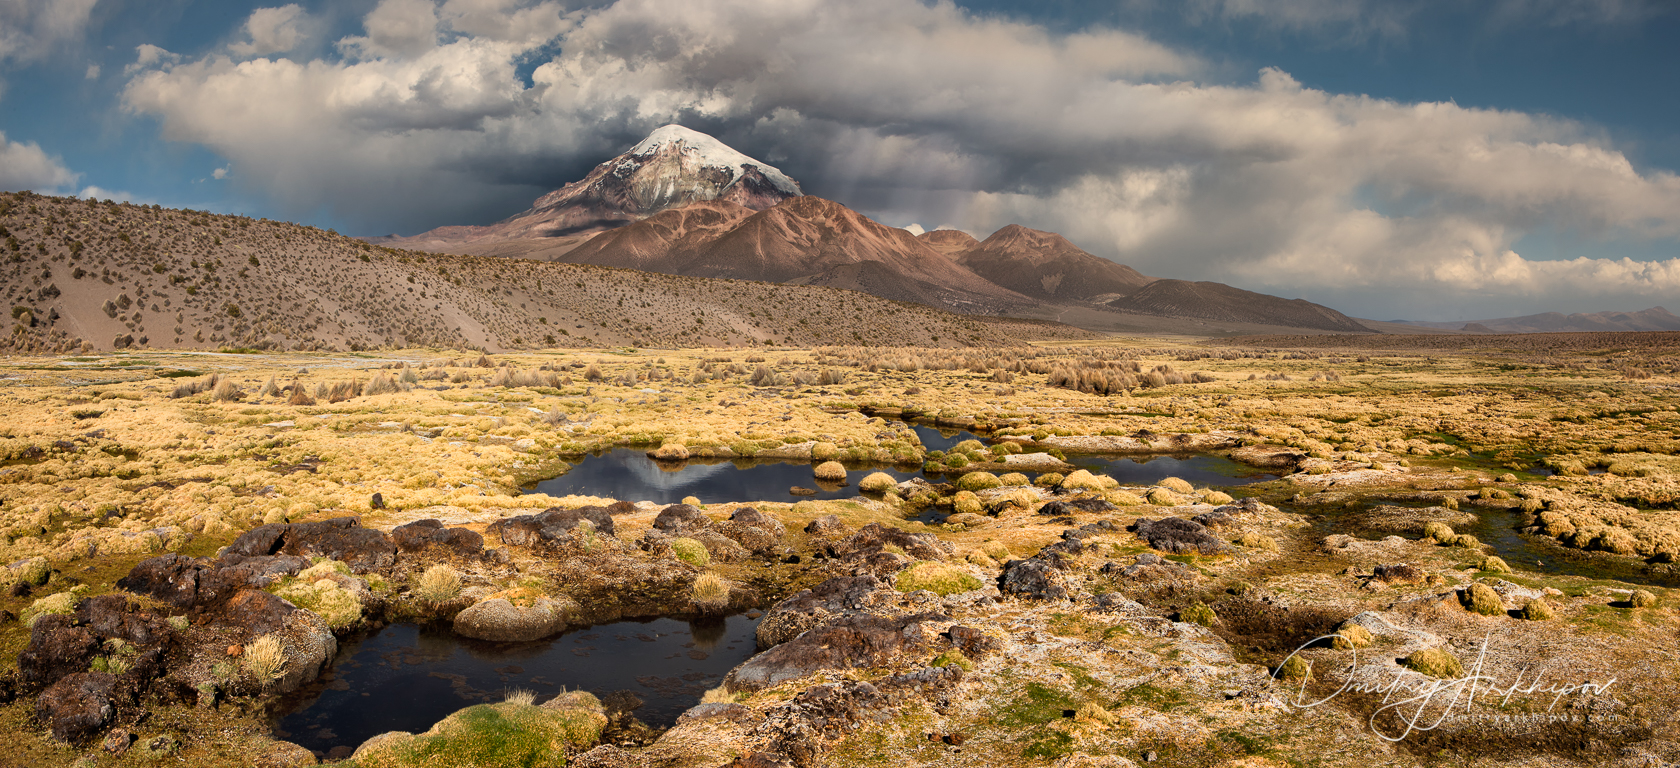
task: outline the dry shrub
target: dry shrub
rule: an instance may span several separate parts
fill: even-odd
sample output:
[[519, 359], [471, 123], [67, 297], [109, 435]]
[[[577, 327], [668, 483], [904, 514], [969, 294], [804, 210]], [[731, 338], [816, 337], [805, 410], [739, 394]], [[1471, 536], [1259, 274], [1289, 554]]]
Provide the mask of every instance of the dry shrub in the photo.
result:
[[692, 599], [696, 607], [703, 613], [717, 613], [727, 608], [730, 600], [731, 586], [728, 581], [715, 573], [708, 571], [697, 577], [692, 587]]
[[243, 398], [244, 392], [230, 380], [222, 379], [215, 387], [212, 393], [212, 399], [218, 402], [229, 402], [239, 400]]
[[525, 689], [511, 689], [506, 692], [504, 702], [518, 706], [532, 706], [535, 702], [535, 692]]
[[286, 661], [283, 645], [278, 637], [271, 634], [262, 636], [243, 646], [240, 658], [243, 668], [260, 685], [265, 686], [283, 675]]
[[461, 592], [461, 575], [453, 568], [446, 564], [437, 564], [430, 567], [421, 575], [416, 592], [421, 599], [434, 604], [446, 602], [453, 599]]
[[299, 381], [295, 380], [290, 386], [291, 394], [287, 401], [288, 404], [294, 406], [312, 406], [316, 404], [314, 398], [310, 397], [302, 384]]
[[395, 393], [401, 390], [396, 380], [383, 373], [378, 373], [373, 376], [362, 389], [362, 396], [370, 396]]

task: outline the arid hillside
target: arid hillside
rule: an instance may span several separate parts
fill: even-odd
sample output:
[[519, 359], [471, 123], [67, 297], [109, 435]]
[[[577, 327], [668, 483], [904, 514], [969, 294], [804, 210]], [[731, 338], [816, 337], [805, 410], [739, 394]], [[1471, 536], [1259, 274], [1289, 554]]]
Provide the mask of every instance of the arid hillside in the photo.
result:
[[345, 349], [427, 346], [497, 350], [559, 346], [709, 346], [846, 343], [951, 346], [1012, 344], [1027, 338], [1083, 338], [1092, 335], [1060, 324], [965, 316], [831, 288], [674, 276], [596, 266], [394, 250], [298, 224], [151, 207], [17, 193], [0, 195], [0, 239], [8, 267], [3, 285], [13, 322], [2, 349], [15, 352], [55, 352], [132, 347], [174, 348]]
[[[983, 241], [951, 255], [954, 260], [988, 280], [1045, 301], [1101, 301], [1101, 296], [1130, 294], [1154, 280], [1130, 267], [1087, 253], [1060, 235], [1011, 224], [999, 229]], [[938, 240], [944, 244], [959, 239], [936, 231], [920, 236], [925, 241]]]
[[1195, 317], [1218, 321], [1258, 323], [1333, 331], [1360, 333], [1370, 332], [1369, 328], [1333, 309], [1301, 299], [1288, 299], [1244, 290], [1220, 283], [1161, 279], [1154, 281], [1130, 294], [1110, 301], [1108, 307], [1121, 312], [1170, 317]]

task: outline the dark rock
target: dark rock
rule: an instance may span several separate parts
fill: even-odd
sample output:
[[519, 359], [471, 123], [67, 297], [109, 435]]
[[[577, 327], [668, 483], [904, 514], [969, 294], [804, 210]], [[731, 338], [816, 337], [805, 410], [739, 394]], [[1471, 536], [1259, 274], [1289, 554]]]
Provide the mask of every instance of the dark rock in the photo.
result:
[[1117, 506], [1103, 499], [1089, 498], [1050, 501], [1039, 508], [1037, 514], [1045, 516], [1067, 516], [1079, 513], [1098, 513], [1116, 510]]
[[865, 557], [854, 571], [855, 575], [867, 574], [882, 578], [898, 573], [911, 565], [914, 561], [904, 555], [885, 551], [879, 551]]
[[198, 589], [198, 577], [208, 567], [193, 558], [171, 553], [143, 560], [132, 569], [129, 574], [116, 582], [119, 588], [133, 593], [151, 597], [181, 608], [190, 607], [199, 602]]
[[873, 603], [876, 596], [893, 591], [872, 574], [832, 578], [783, 599], [767, 612], [756, 628], [758, 649], [767, 649], [785, 642], [814, 627], [826, 623], [835, 617], [849, 611], [861, 611]]
[[895, 618], [866, 615], [848, 616], [805, 632], [794, 639], [755, 656], [732, 671], [725, 679], [725, 686], [732, 691], [756, 690], [808, 675], [820, 670], [883, 666], [904, 652], [921, 650], [919, 622], [936, 619], [933, 615], [919, 614]]
[[79, 672], [63, 677], [40, 694], [37, 700], [36, 711], [37, 718], [46, 724], [55, 738], [61, 741], [72, 743], [84, 742], [106, 726], [117, 710], [112, 701], [117, 682], [116, 676], [101, 672]]
[[682, 534], [699, 542], [706, 547], [712, 560], [723, 562], [736, 562], [749, 558], [751, 553], [735, 541], [716, 531], [708, 529], [690, 529]]
[[789, 494], [795, 496], [813, 496], [819, 492], [815, 489], [799, 486], [791, 486], [789, 489]]
[[1140, 517], [1134, 526], [1137, 536], [1156, 549], [1177, 554], [1196, 553], [1207, 555], [1216, 554], [1225, 548], [1224, 542], [1199, 523], [1182, 518], [1168, 517], [1158, 521]]
[[370, 497], [370, 508], [376, 510], [385, 509], [385, 503], [382, 494], [377, 492]]
[[836, 514], [831, 514], [818, 517], [806, 526], [805, 533], [821, 536], [832, 536], [844, 532], [845, 527]]
[[535, 543], [538, 534], [545, 525], [534, 515], [521, 515], [494, 521], [486, 527], [486, 533], [503, 545], [512, 546], [529, 546]]
[[675, 504], [667, 507], [661, 511], [652, 524], [654, 528], [671, 533], [680, 533], [697, 528], [703, 528], [709, 526], [711, 522], [702, 511], [693, 506], [685, 504]]
[[1191, 520], [1206, 527], [1213, 529], [1221, 529], [1233, 523], [1235, 519], [1229, 514], [1217, 509], [1212, 511], [1196, 515]]
[[32, 592], [32, 585], [25, 581], [20, 580], [13, 583], [8, 591], [11, 597], [28, 597]]
[[858, 532], [834, 545], [831, 550], [835, 556], [843, 558], [859, 558], [881, 551], [888, 545], [897, 546], [912, 558], [928, 560], [945, 560], [955, 548], [949, 543], [941, 540], [932, 534], [914, 533], [876, 523], [871, 523], [858, 530]]
[[31, 630], [30, 642], [18, 656], [18, 674], [20, 683], [27, 689], [36, 690], [53, 684], [71, 674], [85, 671], [100, 648], [101, 639], [87, 628], [74, 626], [74, 616], [59, 614], [47, 614], [37, 618]]
[[481, 534], [466, 528], [445, 528], [439, 520], [425, 519], [394, 528], [391, 532], [391, 539], [402, 552], [413, 552], [434, 546], [449, 550], [455, 554], [464, 557], [476, 556], [482, 552], [484, 539]]
[[1379, 565], [1374, 568], [1372, 579], [1386, 583], [1418, 583], [1423, 581], [1425, 575], [1422, 570], [1410, 564], [1402, 563], [1390, 565]]
[[216, 621], [245, 629], [252, 635], [260, 635], [274, 632], [285, 626], [288, 616], [298, 609], [290, 603], [263, 590], [247, 588], [239, 591], [215, 609], [213, 617]]
[[273, 524], [260, 526], [244, 533], [229, 546], [226, 554], [247, 557], [283, 554], [304, 557], [326, 557], [343, 562], [356, 572], [366, 572], [390, 566], [395, 561], [396, 546], [385, 533], [360, 526], [359, 518], [348, 516], [317, 522], [290, 524]]
[[102, 742], [102, 748], [107, 752], [116, 756], [120, 756], [126, 753], [137, 737], [125, 729], [117, 728], [112, 730]]
[[784, 535], [785, 527], [781, 522], [752, 507], [741, 507], [734, 510], [730, 517], [730, 521], [744, 525], [760, 528], [772, 532], [778, 537]]
[[569, 530], [576, 527], [579, 523], [586, 520], [590, 522], [598, 532], [611, 536], [616, 536], [612, 514], [609, 508], [597, 506], [587, 506], [574, 509], [568, 509], [556, 507], [550, 508], [537, 516], [546, 527], [555, 526]]
[[979, 658], [996, 649], [998, 643], [995, 639], [985, 634], [980, 629], [959, 625], [954, 625], [944, 634], [949, 638], [953, 645], [967, 656], [975, 658]]
[[1000, 588], [1003, 592], [1038, 599], [1061, 600], [1070, 596], [1061, 573], [1045, 560], [1036, 557], [1023, 560], [1012, 560], [1005, 564]]

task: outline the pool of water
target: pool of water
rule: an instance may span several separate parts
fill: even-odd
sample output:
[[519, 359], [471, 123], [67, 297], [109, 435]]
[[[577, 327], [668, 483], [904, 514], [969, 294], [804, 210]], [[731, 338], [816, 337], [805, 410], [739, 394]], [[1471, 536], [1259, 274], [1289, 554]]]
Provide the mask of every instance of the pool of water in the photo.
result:
[[[811, 463], [788, 460], [691, 460], [683, 463], [657, 462], [647, 457], [642, 449], [617, 448], [579, 459], [565, 474], [526, 486], [524, 491], [559, 496], [578, 494], [672, 505], [691, 495], [706, 503], [849, 498], [859, 495], [856, 485], [865, 475], [883, 471], [900, 481], [923, 476], [932, 482], [946, 482], [953, 477], [887, 466], [849, 465], [846, 485], [820, 482], [813, 477]], [[1179, 477], [1197, 486], [1236, 486], [1276, 479], [1278, 475], [1221, 457], [1209, 455], [1121, 457], [1071, 454], [1067, 461], [1097, 474], [1107, 474], [1125, 484], [1150, 485], [1168, 477]], [[796, 497], [790, 489], [796, 486], [817, 492]], [[1031, 479], [1041, 473], [1024, 472]]]
[[650, 725], [667, 726], [755, 651], [756, 620], [733, 616], [696, 623], [666, 618], [644, 621], [626, 621], [574, 630], [548, 640], [526, 643], [487, 643], [458, 637], [446, 628], [399, 624], [378, 630], [357, 641], [345, 643], [332, 667], [320, 680], [286, 699], [277, 724], [276, 736], [322, 753], [338, 746], [355, 747], [372, 736], [391, 731], [423, 732], [454, 711], [476, 704], [500, 702], [511, 689], [534, 690], [539, 703], [564, 690], [585, 690], [602, 695], [630, 690], [645, 703], [633, 713]]
[[1066, 461], [1096, 474], [1105, 474], [1124, 484], [1135, 485], [1151, 485], [1170, 477], [1178, 477], [1196, 486], [1236, 486], [1278, 479], [1279, 475], [1219, 456], [1198, 454], [1183, 456], [1152, 455], [1116, 457], [1112, 456], [1068, 454]]
[[[1638, 585], [1670, 587], [1680, 586], [1680, 574], [1666, 566], [1653, 567], [1636, 559], [1591, 553], [1563, 546], [1546, 536], [1524, 535], [1520, 532], [1526, 518], [1518, 511], [1494, 507], [1472, 507], [1465, 510], [1475, 515], [1475, 521], [1454, 527], [1455, 532], [1473, 535], [1516, 571], [1573, 576], [1595, 579], [1610, 579]], [[1360, 526], [1353, 522], [1354, 510], [1347, 510], [1318, 515], [1312, 524], [1316, 535], [1345, 534], [1368, 540], [1379, 540], [1395, 533]], [[1431, 506], [1428, 502], [1377, 500], [1370, 504], [1411, 507]], [[1468, 551], [1464, 551], [1466, 560], [1473, 559]]]
[[[867, 474], [883, 470], [901, 481], [921, 473], [887, 467], [849, 466], [847, 484], [821, 483], [813, 477], [813, 465], [809, 462], [746, 459], [734, 460], [693, 460], [677, 463], [650, 460], [642, 449], [619, 448], [582, 458], [565, 474], [526, 486], [524, 490], [556, 496], [579, 494], [674, 505], [690, 494], [709, 504], [761, 500], [834, 499], [858, 496], [856, 485]], [[818, 492], [813, 495], [795, 496], [789, 492], [794, 485]]]
[[953, 428], [943, 428], [908, 422], [927, 451], [939, 450], [948, 451], [957, 444], [967, 440], [978, 440], [984, 443], [988, 442], [986, 438], [969, 431]]

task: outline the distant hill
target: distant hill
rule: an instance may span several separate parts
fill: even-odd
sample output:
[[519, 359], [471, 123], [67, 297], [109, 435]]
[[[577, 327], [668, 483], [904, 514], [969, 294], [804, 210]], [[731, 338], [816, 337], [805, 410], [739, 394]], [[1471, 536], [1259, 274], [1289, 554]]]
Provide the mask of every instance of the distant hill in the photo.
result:
[[1367, 333], [1372, 331], [1357, 321], [1330, 308], [1300, 299], [1287, 299], [1243, 290], [1219, 283], [1159, 279], [1125, 296], [1108, 302], [1109, 307], [1118, 311], [1150, 315], [1203, 318], [1218, 321], [1254, 323], [1332, 331]]
[[1471, 333], [1606, 332], [1629, 331], [1667, 331], [1680, 330], [1680, 317], [1659, 306], [1636, 312], [1607, 312], [1567, 314], [1552, 312], [1517, 317], [1451, 322], [1413, 321], [1396, 321], [1409, 325], [1427, 328], [1458, 330]]
[[[1059, 323], [968, 316], [834, 288], [687, 277], [598, 266], [419, 252], [383, 247], [298, 224], [135, 205], [102, 203], [24, 193], [0, 194], [0, 237], [11, 262], [0, 283], [13, 314], [12, 332], [0, 339], [0, 352], [65, 353], [81, 349], [146, 348], [356, 349], [423, 346], [499, 350], [542, 347], [792, 345], [854, 344], [994, 347], [1034, 338], [1088, 338], [1094, 335]], [[715, 212], [727, 219], [733, 203], [720, 202]]]
[[[992, 282], [1032, 297], [1047, 301], [1082, 301], [1106, 294], [1128, 294], [1150, 283], [1152, 279], [1127, 266], [1085, 252], [1060, 235], [1011, 224], [1000, 229], [986, 239], [951, 255], [956, 262]], [[936, 230], [919, 236], [924, 240], [939, 236]]]

